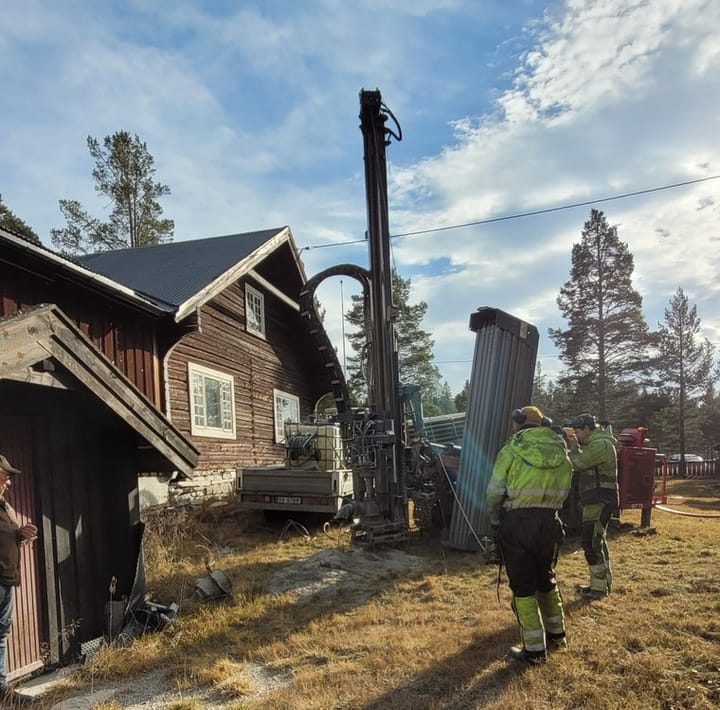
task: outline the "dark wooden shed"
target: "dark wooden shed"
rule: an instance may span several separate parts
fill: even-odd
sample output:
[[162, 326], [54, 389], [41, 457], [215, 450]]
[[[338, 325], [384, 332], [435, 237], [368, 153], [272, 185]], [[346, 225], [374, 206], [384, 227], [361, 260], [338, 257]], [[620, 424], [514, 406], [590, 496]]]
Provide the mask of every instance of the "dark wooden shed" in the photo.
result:
[[22, 549], [22, 582], [17, 598], [15, 622], [9, 645], [9, 678], [19, 677], [50, 663], [69, 661], [78, 654], [83, 643], [102, 636], [105, 602], [129, 596], [133, 585], [142, 535], [137, 478], [138, 470], [179, 471], [189, 475], [197, 461], [197, 451], [116, 366], [104, 357], [70, 318], [56, 306], [46, 304], [0, 319], [0, 449], [24, 474], [15, 478], [8, 497], [23, 521], [32, 520], [41, 529], [37, 542]]

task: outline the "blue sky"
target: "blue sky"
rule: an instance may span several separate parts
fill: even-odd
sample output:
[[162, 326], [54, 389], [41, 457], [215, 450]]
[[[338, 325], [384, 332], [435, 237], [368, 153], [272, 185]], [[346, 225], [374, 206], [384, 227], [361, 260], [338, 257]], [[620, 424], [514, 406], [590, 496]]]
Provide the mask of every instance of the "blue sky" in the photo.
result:
[[[50, 228], [64, 225], [57, 200], [75, 198], [99, 218], [109, 207], [94, 194], [86, 136], [102, 137], [121, 129], [139, 134], [155, 157], [158, 178], [173, 190], [161, 203], [175, 223], [176, 241], [290, 225], [309, 276], [336, 263], [368, 264], [366, 244], [334, 245], [363, 238], [366, 218], [361, 134], [358, 129], [359, 89], [378, 89], [403, 128], [403, 141], [389, 146], [390, 226], [393, 234], [468, 223], [720, 175], [720, 4], [714, 0], [569, 0], [565, 2], [454, 0], [355, 0], [268, 0], [264, 2], [7, 0], [0, 4], [0, 191], [7, 206], [32, 226], [48, 246]], [[480, 306], [499, 307], [536, 325], [541, 333], [539, 361], [550, 376], [561, 367], [546, 330], [565, 326], [555, 301], [569, 275], [571, 250], [591, 209], [587, 207], [392, 240], [392, 252], [398, 272], [413, 283], [413, 298], [429, 303], [424, 326], [434, 334], [436, 362], [455, 393], [470, 374], [474, 344], [468, 316]], [[682, 286], [703, 321], [703, 335], [720, 347], [720, 179], [599, 205], [635, 257], [634, 286], [641, 292], [647, 324], [655, 328], [677, 287]], [[341, 304], [348, 305], [356, 283], [332, 279], [319, 292], [327, 311], [326, 325], [341, 352]]]

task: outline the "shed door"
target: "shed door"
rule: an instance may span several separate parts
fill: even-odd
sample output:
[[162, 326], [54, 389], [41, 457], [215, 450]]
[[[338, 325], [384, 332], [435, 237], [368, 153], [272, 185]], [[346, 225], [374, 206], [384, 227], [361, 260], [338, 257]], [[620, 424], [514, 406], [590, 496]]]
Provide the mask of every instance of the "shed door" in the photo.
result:
[[[40, 639], [40, 623], [38, 599], [38, 556], [40, 549], [40, 540], [21, 546], [21, 586], [16, 589], [13, 622], [8, 643], [8, 678], [11, 679], [25, 675], [43, 666]], [[32, 522], [38, 526], [40, 536], [42, 532], [41, 521], [35, 519], [35, 508], [33, 477], [31, 423], [29, 418], [20, 417], [0, 416], [0, 450], [22, 474], [13, 478], [7, 498], [17, 513], [20, 524]]]

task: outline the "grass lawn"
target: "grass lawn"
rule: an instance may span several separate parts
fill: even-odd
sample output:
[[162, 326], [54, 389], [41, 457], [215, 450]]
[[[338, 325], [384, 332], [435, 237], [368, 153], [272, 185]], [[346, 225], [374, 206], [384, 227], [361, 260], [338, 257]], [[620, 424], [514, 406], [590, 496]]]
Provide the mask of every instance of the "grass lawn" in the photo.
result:
[[[519, 640], [504, 572], [498, 587], [498, 568], [484, 564], [478, 555], [446, 548], [416, 533], [401, 551], [379, 551], [374, 557], [347, 547], [347, 535], [307, 525], [308, 536], [298, 525], [269, 524], [230, 505], [193, 512], [179, 510], [149, 522], [145, 548], [149, 589], [155, 602], [181, 604], [180, 619], [162, 632], [146, 635], [128, 646], [105, 648], [47, 702], [86, 688], [164, 668], [175, 688], [212, 687], [227, 708], [392, 710], [466, 708], [664, 709], [717, 708], [720, 701], [720, 481], [672, 479], [668, 486], [668, 507], [678, 512], [652, 511], [653, 534], [639, 534], [640, 511], [624, 511], [610, 541], [615, 583], [611, 597], [598, 602], [584, 602], [574, 589], [588, 578], [579, 538], [568, 538], [556, 566], [567, 615], [569, 651], [554, 653], [543, 667], [524, 668], [505, 659], [508, 647]], [[201, 602], [193, 596], [195, 579], [206, 575], [206, 563], [225, 572], [233, 582], [233, 597], [221, 602]], [[325, 574], [322, 584], [271, 594], [271, 580], [314, 559]], [[204, 706], [194, 701], [177, 701], [165, 707], [190, 710]], [[333, 560], [351, 560], [343, 568], [322, 561]], [[97, 707], [109, 710], [123, 707], [114, 701]]]

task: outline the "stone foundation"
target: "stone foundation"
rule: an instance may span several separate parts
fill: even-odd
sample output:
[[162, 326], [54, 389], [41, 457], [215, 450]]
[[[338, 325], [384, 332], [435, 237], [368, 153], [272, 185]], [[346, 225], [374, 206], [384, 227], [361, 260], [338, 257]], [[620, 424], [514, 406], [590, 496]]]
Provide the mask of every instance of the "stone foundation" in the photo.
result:
[[237, 488], [237, 473], [235, 469], [230, 470], [210, 471], [193, 471], [193, 479], [180, 479], [168, 482], [168, 501], [169, 505], [199, 504], [214, 499], [218, 499], [235, 495]]

